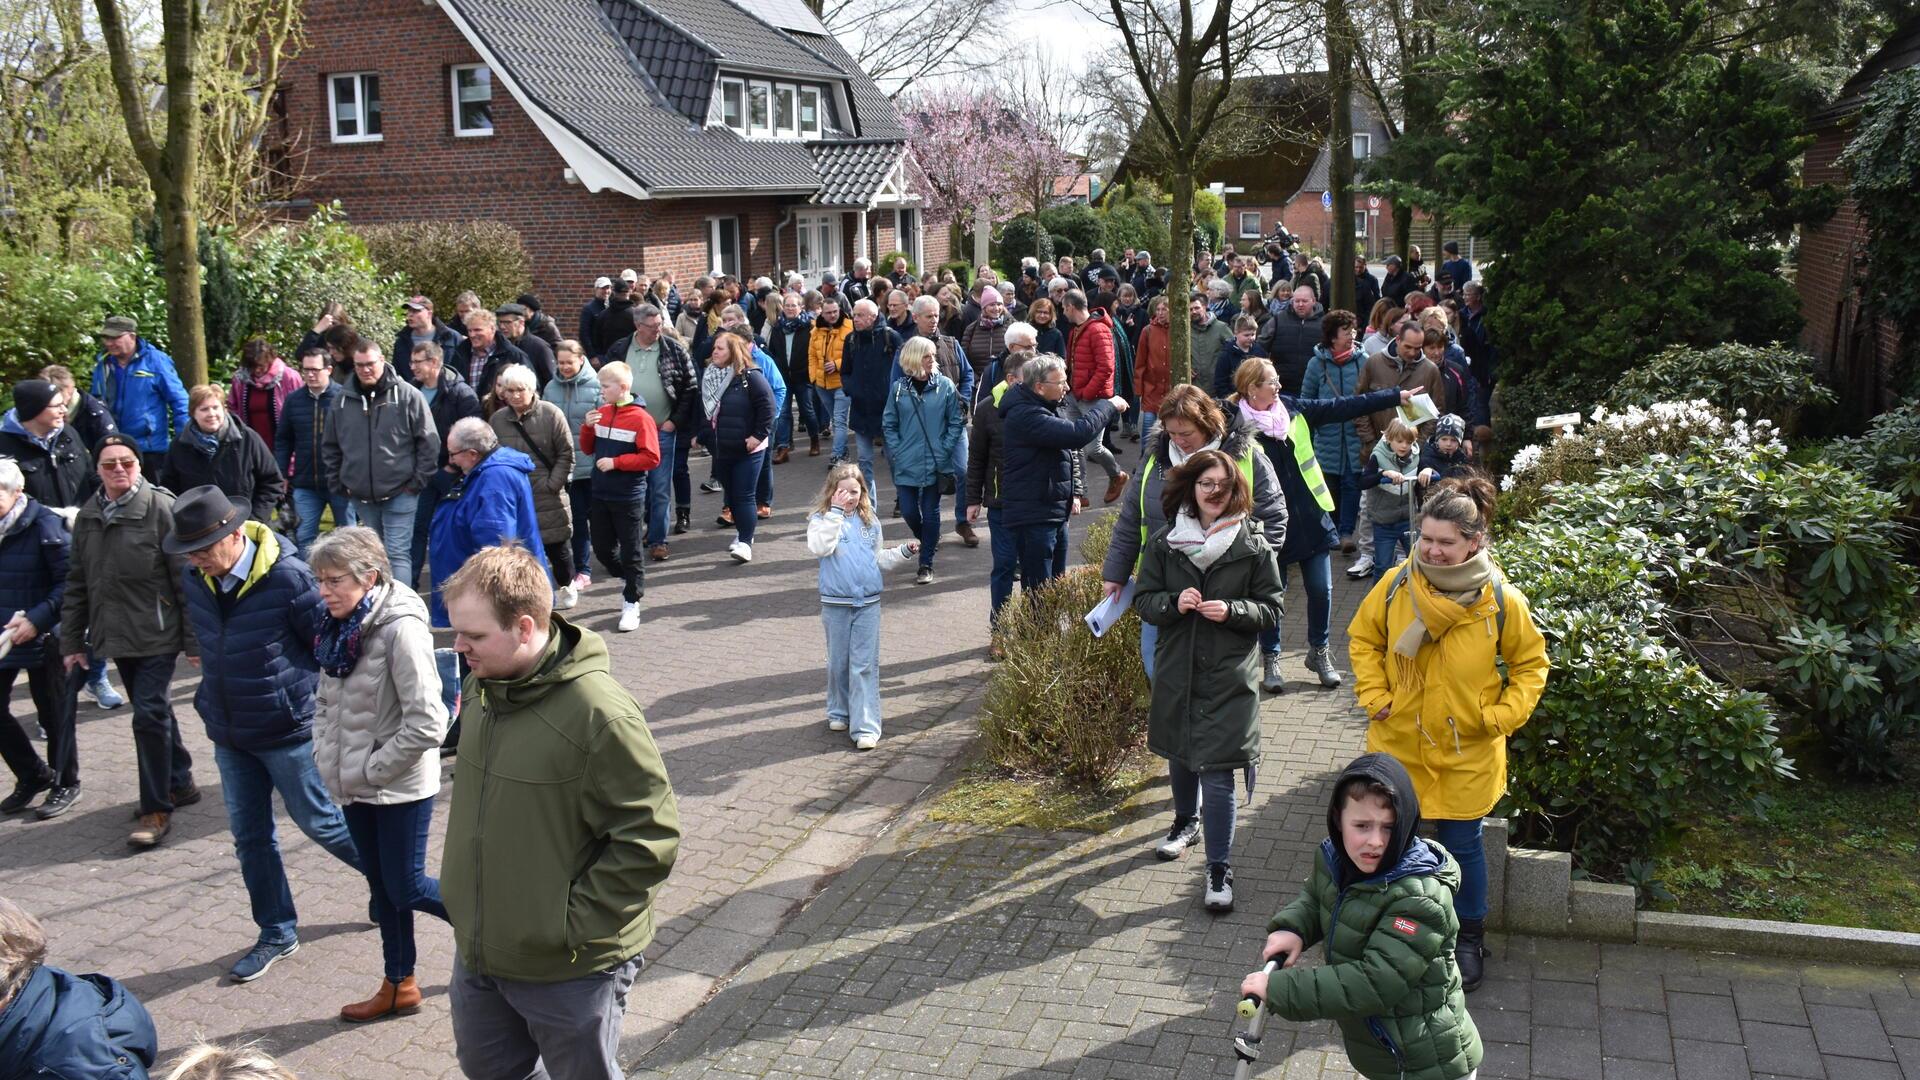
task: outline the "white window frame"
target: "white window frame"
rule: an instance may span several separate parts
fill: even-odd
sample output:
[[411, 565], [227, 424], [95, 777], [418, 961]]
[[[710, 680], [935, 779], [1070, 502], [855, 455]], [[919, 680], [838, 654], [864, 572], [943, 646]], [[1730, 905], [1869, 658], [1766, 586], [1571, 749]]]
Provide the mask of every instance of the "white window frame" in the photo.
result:
[[[823, 135], [825, 123], [825, 100], [819, 88], [812, 86], [800, 86], [796, 101], [796, 120], [799, 136], [803, 138], [819, 138]], [[805, 120], [806, 111], [805, 103], [810, 95], [813, 100], [813, 121], [810, 129]]]
[[[799, 114], [798, 87], [790, 83], [775, 84], [770, 103], [770, 121], [774, 128], [775, 137], [783, 139], [799, 139], [798, 118]], [[780, 103], [783, 95], [787, 101], [790, 122], [783, 127], [780, 123]]]
[[1369, 216], [1367, 210], [1356, 209], [1352, 211], [1356, 226], [1355, 235], [1360, 238], [1366, 238], [1370, 236], [1369, 227]]
[[[452, 123], [454, 136], [465, 138], [488, 137], [494, 135], [495, 127], [491, 107], [494, 99], [493, 90], [495, 84], [488, 66], [483, 63], [454, 65], [450, 69], [449, 79], [452, 108]], [[488, 109], [487, 127], [463, 127], [461, 120], [462, 104], [460, 78], [462, 72], [486, 72], [487, 97], [483, 100]]]
[[[822, 275], [831, 271], [836, 277], [841, 273], [840, 258], [842, 251], [840, 228], [841, 214], [834, 212], [813, 214], [803, 214], [796, 217], [796, 269], [811, 283], [817, 282]], [[810, 266], [800, 260], [798, 233], [805, 229], [818, 250], [818, 256]]]
[[[733, 77], [722, 77], [716, 81], [716, 98], [714, 122], [735, 132], [743, 137], [747, 136], [748, 98], [746, 80]], [[727, 122], [726, 117], [726, 95], [729, 88], [737, 90], [739, 97], [738, 125]]]
[[[1258, 239], [1263, 237], [1262, 227], [1262, 214], [1258, 211], [1243, 211], [1238, 212], [1237, 222], [1238, 226], [1238, 238], [1243, 239]], [[1246, 223], [1250, 215], [1253, 220], [1253, 227], [1250, 231]]]
[[1371, 133], [1352, 133], [1352, 155], [1355, 161], [1368, 159], [1371, 154]]
[[[371, 71], [333, 73], [326, 75], [330, 141], [337, 144], [377, 142], [384, 141], [384, 132], [368, 133], [368, 119], [376, 110], [369, 110], [367, 88], [369, 78], [377, 84], [380, 73]], [[339, 80], [353, 79], [356, 134], [340, 135], [338, 91]]]
[[[707, 218], [707, 236], [709, 272], [715, 274], [729, 274], [738, 278], [743, 276], [744, 258], [744, 239], [741, 229], [741, 218], [734, 216], [717, 216]], [[722, 227], [731, 222], [733, 246], [733, 266], [727, 266], [723, 257]]]
[[[773, 133], [773, 84], [766, 81], [755, 80], [748, 83], [743, 116], [750, 137], [761, 138], [770, 137]], [[753, 101], [756, 90], [765, 94], [766, 116], [764, 123], [756, 124], [753, 117]]]

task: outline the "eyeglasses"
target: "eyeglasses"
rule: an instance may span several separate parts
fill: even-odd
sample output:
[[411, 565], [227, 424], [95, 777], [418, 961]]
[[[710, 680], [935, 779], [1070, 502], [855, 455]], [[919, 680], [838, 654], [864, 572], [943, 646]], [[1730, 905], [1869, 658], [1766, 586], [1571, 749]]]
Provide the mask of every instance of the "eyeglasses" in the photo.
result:
[[1195, 483], [1196, 488], [1205, 492], [1217, 492], [1231, 489], [1232, 484], [1231, 480], [1200, 479]]
[[316, 575], [316, 580], [319, 585], [331, 589], [337, 589], [354, 580], [353, 576], [348, 574], [340, 575]]
[[1061, 379], [1050, 379], [1043, 381], [1042, 385], [1051, 387], [1058, 386], [1065, 386], [1069, 385], [1069, 380], [1063, 378]]
[[114, 459], [112, 460], [99, 460], [98, 467], [103, 470], [118, 471], [131, 471], [138, 467], [138, 462], [133, 459]]

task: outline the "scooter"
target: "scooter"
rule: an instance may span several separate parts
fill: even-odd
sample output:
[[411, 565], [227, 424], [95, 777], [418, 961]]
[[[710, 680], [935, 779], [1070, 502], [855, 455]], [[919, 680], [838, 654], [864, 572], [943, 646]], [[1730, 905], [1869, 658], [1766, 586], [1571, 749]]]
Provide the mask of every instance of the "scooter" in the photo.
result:
[[[1238, 1062], [1235, 1074], [1236, 1080], [1250, 1080], [1253, 1068], [1259, 1057], [1262, 1036], [1269, 1011], [1265, 1008], [1262, 998], [1256, 995], [1247, 995], [1241, 999], [1236, 1008], [1237, 1014], [1248, 1022], [1244, 1030], [1237, 1034], [1234, 1041], [1234, 1049]], [[1276, 959], [1268, 962], [1263, 969], [1263, 974], [1269, 977], [1280, 967], [1280, 961]]]

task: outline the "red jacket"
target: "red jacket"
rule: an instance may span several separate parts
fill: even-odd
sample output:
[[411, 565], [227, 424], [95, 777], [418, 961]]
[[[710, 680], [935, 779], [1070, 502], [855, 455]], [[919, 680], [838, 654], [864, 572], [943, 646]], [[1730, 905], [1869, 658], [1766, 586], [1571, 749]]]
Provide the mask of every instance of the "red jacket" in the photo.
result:
[[598, 407], [600, 424], [582, 424], [578, 442], [582, 451], [598, 459], [610, 459], [613, 463], [611, 470], [601, 471], [597, 466], [592, 474], [591, 492], [594, 498], [615, 501], [633, 501], [639, 497], [644, 474], [660, 464], [661, 456], [655, 422], [641, 405], [630, 402], [623, 405], [602, 405]]
[[1115, 372], [1113, 322], [1104, 309], [1095, 308], [1090, 310], [1087, 320], [1071, 328], [1068, 337], [1067, 351], [1072, 393], [1080, 401], [1104, 400], [1114, 396], [1114, 378]]
[[1142, 331], [1135, 359], [1135, 389], [1142, 411], [1157, 413], [1160, 405], [1172, 388], [1170, 372], [1170, 331], [1168, 327], [1150, 323]]

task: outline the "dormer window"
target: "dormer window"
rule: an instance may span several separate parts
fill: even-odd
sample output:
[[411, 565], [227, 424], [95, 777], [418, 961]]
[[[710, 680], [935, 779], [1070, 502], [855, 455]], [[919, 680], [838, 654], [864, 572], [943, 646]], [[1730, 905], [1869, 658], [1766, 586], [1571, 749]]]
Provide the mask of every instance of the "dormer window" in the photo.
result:
[[821, 138], [827, 124], [825, 91], [821, 86], [723, 76], [716, 80], [713, 103], [708, 115], [708, 124], [725, 127], [746, 138], [795, 140]]

